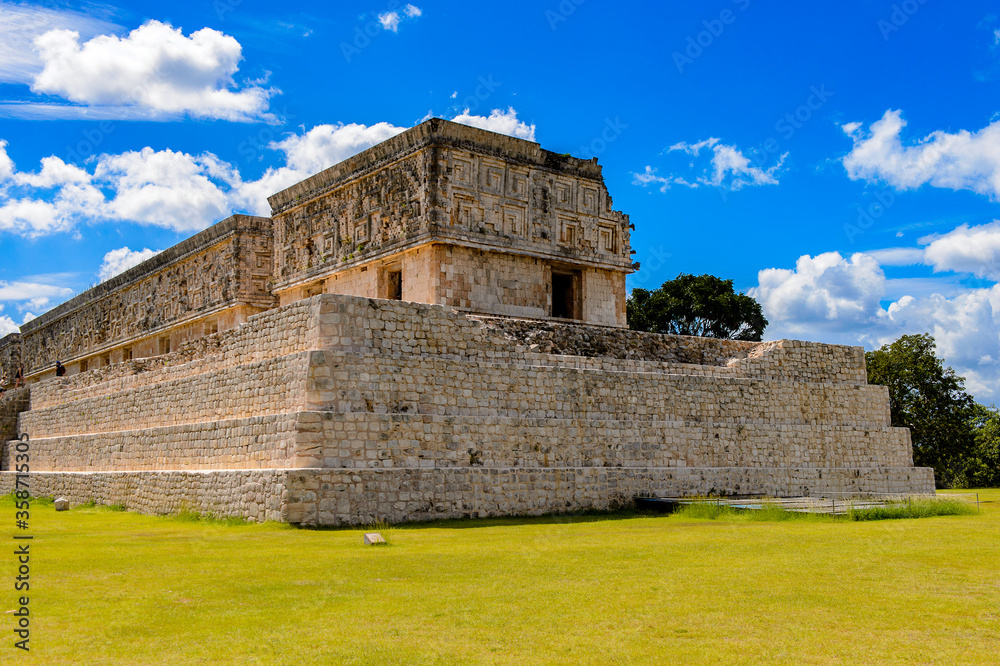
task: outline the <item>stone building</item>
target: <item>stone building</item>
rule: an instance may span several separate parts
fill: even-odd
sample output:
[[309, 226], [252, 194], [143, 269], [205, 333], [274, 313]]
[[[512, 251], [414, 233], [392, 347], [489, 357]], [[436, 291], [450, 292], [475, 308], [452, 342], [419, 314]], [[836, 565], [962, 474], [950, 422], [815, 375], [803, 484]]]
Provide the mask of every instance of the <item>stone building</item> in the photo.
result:
[[276, 301], [270, 290], [273, 251], [271, 219], [236, 214], [177, 245], [83, 293], [21, 326], [20, 345], [30, 382], [55, 375], [55, 361], [62, 361], [70, 375], [125, 361], [169, 353], [183, 342], [243, 324], [249, 316], [273, 307]]
[[542, 150], [537, 144], [434, 118], [270, 197], [273, 218], [235, 215], [23, 325], [21, 341], [30, 381], [54, 375], [54, 363], [60, 360], [71, 374], [130, 359], [164, 354], [187, 340], [240, 325], [251, 315], [323, 292], [445, 305], [462, 312], [573, 321], [625, 327], [625, 278], [632, 270], [629, 220], [613, 209], [597, 160], [586, 161]]
[[[791, 341], [751, 343], [637, 333], [625, 329], [625, 276], [632, 271], [629, 218], [613, 209], [597, 163], [549, 153], [537, 144], [433, 119], [271, 197], [272, 218], [234, 216], [31, 321], [0, 343], [0, 362], [22, 354], [31, 385], [0, 402], [0, 433], [31, 435], [33, 490], [157, 513], [185, 508], [225, 515], [323, 525], [614, 508], [635, 498], [706, 493], [794, 495], [825, 493], [933, 493], [933, 471], [914, 467], [908, 430], [889, 427], [888, 390], [867, 384], [862, 349]], [[68, 377], [52, 378], [54, 361], [68, 365]], [[0, 472], [0, 493], [13, 483], [11, 472]], [[0, 469], [11, 469], [5, 448]]]

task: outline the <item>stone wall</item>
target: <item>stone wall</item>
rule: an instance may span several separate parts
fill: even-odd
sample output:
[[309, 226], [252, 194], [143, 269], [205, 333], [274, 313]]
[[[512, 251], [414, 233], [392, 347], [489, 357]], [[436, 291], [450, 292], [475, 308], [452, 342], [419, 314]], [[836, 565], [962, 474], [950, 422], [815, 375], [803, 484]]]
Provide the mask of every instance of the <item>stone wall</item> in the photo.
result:
[[767, 378], [725, 377], [562, 368], [556, 359], [551, 365], [516, 365], [509, 360], [495, 361], [438, 358], [427, 355], [402, 355], [396, 359], [380, 354], [337, 353], [335, 349], [313, 352], [307, 385], [309, 404], [325, 410], [425, 414], [448, 416], [521, 416], [529, 418], [578, 418], [683, 421], [714, 423], [839, 424], [876, 428], [889, 426], [888, 393], [886, 387], [861, 385], [828, 385]]
[[[235, 366], [262, 362], [303, 351], [315, 346], [318, 336], [314, 323], [319, 302], [313, 299], [255, 315], [238, 328], [203, 337], [184, 344], [170, 354], [123, 363], [60, 379], [52, 378], [31, 386], [33, 406], [38, 409], [99, 396], [108, 396], [140, 387], [151, 387], [163, 382], [175, 381]], [[256, 378], [247, 378], [247, 382], [256, 383]]]
[[[18, 420], [22, 412], [28, 411], [30, 403], [30, 396], [28, 387], [6, 390], [0, 397], [0, 443], [19, 438]], [[0, 465], [0, 469], [6, 468]]]
[[304, 444], [315, 443], [313, 458], [304, 460], [309, 467], [384, 468], [445, 468], [482, 466], [492, 468], [605, 467], [713, 467], [879, 468], [912, 466], [911, 444], [906, 429], [878, 427], [736, 423], [584, 418], [480, 417], [323, 412], [301, 412], [298, 423], [315, 425], [298, 440]]
[[[29, 480], [32, 496], [65, 497], [75, 504], [93, 501], [99, 504], [122, 506], [132, 511], [160, 515], [189, 511], [221, 517], [237, 517], [255, 521], [287, 521], [288, 470], [216, 470], [210, 471], [105, 472], [49, 472], [31, 473]], [[3, 471], [0, 475], [0, 495], [14, 489], [15, 474]]]
[[[391, 520], [522, 514], [620, 506], [635, 497], [698, 493], [933, 492], [933, 473], [913, 467], [908, 431], [889, 427], [887, 389], [865, 384], [863, 355], [853, 348], [793, 342], [748, 343], [631, 333], [608, 327], [542, 325], [539, 339], [519, 320], [473, 318], [441, 306], [321, 294], [250, 318], [246, 325], [192, 342], [171, 353], [31, 386], [31, 410], [20, 414], [20, 430], [31, 435], [34, 488], [49, 488], [82, 502], [91, 499], [157, 513], [184, 505], [196, 511], [225, 506], [221, 514], [327, 525], [364, 522], [375, 516]], [[542, 344], [559, 345], [559, 354], [540, 351]], [[3, 472], [0, 487], [12, 480]]]
[[530, 469], [471, 467], [458, 469], [304, 470], [289, 474], [288, 504], [285, 515], [287, 521], [305, 525], [365, 525], [377, 519], [393, 522], [480, 517], [538, 515], [589, 510], [614, 510], [630, 505], [636, 497], [677, 497], [711, 494], [760, 494], [773, 497], [833, 495], [839, 501], [850, 495], [933, 492], [934, 484], [933, 471], [927, 468], [850, 469], [846, 468], [616, 468], [582, 467]]
[[[289, 468], [294, 466], [297, 450], [297, 418], [294, 413], [224, 420], [205, 420], [170, 426], [142, 425], [141, 429], [135, 429], [139, 424], [104, 433], [75, 433], [63, 436], [52, 434], [31, 439], [31, 469], [38, 471], [106, 471], [182, 469], [188, 470]], [[9, 448], [5, 446], [0, 466], [9, 470]]]
[[22, 326], [22, 348], [29, 376], [50, 370], [58, 359], [73, 373], [81, 360], [98, 367], [123, 360], [121, 347], [129, 344], [132, 357], [152, 356], [164, 352], [163, 345], [173, 349], [186, 340], [217, 330], [238, 325], [246, 316], [273, 306], [274, 300], [270, 292], [272, 241], [270, 219], [237, 215], [219, 223], [147, 261], [85, 292]]
[[[152, 514], [167, 514], [185, 510], [258, 521], [271, 520], [304, 525], [366, 525], [378, 520], [399, 522], [478, 517], [540, 515], [587, 510], [614, 510], [631, 504], [635, 497], [678, 497], [709, 493], [763, 494], [769, 496], [822, 496], [830, 492], [840, 502], [848, 495], [883, 494], [933, 490], [933, 472], [927, 468], [854, 469], [790, 468], [621, 468], [575, 467], [532, 469], [471, 467], [448, 470], [424, 469], [336, 470], [332, 469], [133, 472], [43, 472], [31, 474], [31, 492], [37, 496], [64, 496], [74, 503], [92, 501]], [[14, 473], [1, 472], [0, 495], [13, 489]]]
[[129, 430], [141, 423], [143, 427], [158, 427], [235, 419], [253, 416], [279, 414], [293, 411], [303, 402], [305, 382], [298, 368], [305, 365], [305, 352], [222, 368], [167, 380], [166, 376], [154, 384], [119, 389], [109, 394], [97, 393], [88, 397], [80, 396], [57, 405], [37, 403], [30, 412], [22, 417], [20, 427], [30, 434], [43, 432], [46, 437], [71, 436], [76, 433], [107, 433]]

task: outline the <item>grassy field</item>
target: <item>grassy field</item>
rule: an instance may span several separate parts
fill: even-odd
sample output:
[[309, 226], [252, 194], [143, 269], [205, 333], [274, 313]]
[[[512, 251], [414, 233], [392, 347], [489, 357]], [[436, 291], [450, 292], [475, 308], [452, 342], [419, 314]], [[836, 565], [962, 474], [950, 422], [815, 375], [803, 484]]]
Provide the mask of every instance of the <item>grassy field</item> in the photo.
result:
[[[31, 518], [31, 653], [13, 649], [13, 615], [3, 616], [1, 663], [94, 664], [551, 663], [648, 663], [652, 661], [797, 664], [844, 663], [997, 663], [1000, 648], [1000, 491], [982, 491], [983, 511], [978, 515], [866, 522], [707, 520], [678, 516], [625, 516], [453, 522], [390, 529], [388, 547], [364, 547], [360, 530], [300, 530], [279, 525], [231, 525], [146, 516], [85, 507], [57, 514], [51, 506], [34, 506]], [[13, 545], [0, 558], [5, 610], [15, 608]], [[14, 534], [14, 504], [0, 500], [0, 518]]]

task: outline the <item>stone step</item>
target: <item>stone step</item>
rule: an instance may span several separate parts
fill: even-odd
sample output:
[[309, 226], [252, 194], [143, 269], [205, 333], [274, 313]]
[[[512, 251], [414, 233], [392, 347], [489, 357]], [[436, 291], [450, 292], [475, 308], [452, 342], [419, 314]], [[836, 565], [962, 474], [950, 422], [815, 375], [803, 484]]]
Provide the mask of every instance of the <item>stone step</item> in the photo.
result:
[[[298, 431], [298, 415], [291, 413], [161, 427], [127, 430], [108, 433], [75, 433], [71, 435], [54, 437], [33, 437], [30, 444], [31, 469], [37, 471], [47, 470], [86, 471], [181, 469], [237, 469], [290, 468], [295, 466], [296, 442]], [[0, 469], [10, 469], [10, 454], [13, 444], [8, 442], [0, 456]]]
[[[31, 440], [32, 470], [123, 470], [320, 467], [347, 468], [484, 466], [489, 467], [547, 467], [580, 466], [612, 467], [757, 466], [835, 467], [904, 466], [911, 463], [909, 439], [906, 429], [750, 424], [710, 424], [676, 421], [635, 422], [618, 420], [494, 418], [358, 413], [305, 412], [104, 433], [75, 434], [62, 437], [36, 437]], [[6, 465], [8, 453], [0, 457], [0, 465]]]

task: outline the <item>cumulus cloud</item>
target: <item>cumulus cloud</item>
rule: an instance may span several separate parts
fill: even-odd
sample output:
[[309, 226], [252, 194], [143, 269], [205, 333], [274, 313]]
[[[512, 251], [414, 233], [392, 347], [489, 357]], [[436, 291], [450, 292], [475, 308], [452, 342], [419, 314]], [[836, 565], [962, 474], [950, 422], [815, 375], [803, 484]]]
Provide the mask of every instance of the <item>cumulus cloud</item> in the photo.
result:
[[[657, 170], [647, 165], [643, 173], [633, 173], [633, 183], [644, 187], [656, 186], [664, 193], [674, 185], [678, 185], [694, 188], [701, 186], [708, 186], [735, 191], [747, 186], [774, 185], [780, 184], [777, 177], [788, 153], [780, 155], [776, 163], [765, 169], [759, 165], [755, 165], [735, 146], [722, 143], [720, 139], [712, 137], [695, 143], [679, 142], [668, 148], [667, 153], [680, 152], [698, 158], [706, 150], [712, 152], [708, 164], [702, 168], [701, 173], [692, 180], [677, 175], [661, 176], [657, 174]], [[691, 166], [696, 167], [693, 160]]]
[[853, 329], [873, 323], [879, 309], [879, 303], [885, 293], [885, 275], [875, 259], [865, 254], [855, 254], [848, 260], [835, 251], [814, 256], [807, 255], [800, 257], [794, 269], [771, 268], [758, 272], [758, 286], [749, 290], [748, 294], [760, 302], [772, 326], [769, 332], [776, 331], [783, 335], [797, 336], [818, 331], [840, 331]]
[[19, 326], [8, 316], [4, 315], [0, 315], [0, 338], [10, 334], [19, 332]]
[[928, 245], [924, 251], [926, 264], [933, 266], [935, 271], [950, 271], [971, 273], [979, 277], [985, 277], [995, 280], [1000, 280], [1000, 220], [991, 223], [977, 226], [962, 225], [947, 234], [926, 236], [918, 241], [922, 244]]
[[302, 172], [317, 173], [366, 149], [395, 136], [407, 129], [383, 122], [372, 125], [352, 124], [319, 125], [302, 135], [295, 135], [273, 144], [274, 148], [279, 149], [287, 155], [287, 166], [291, 169]]
[[272, 88], [264, 88], [257, 82], [246, 82], [241, 86], [234, 80], [242, 55], [242, 48], [237, 39], [207, 27], [185, 36], [181, 30], [153, 19], [124, 36], [100, 35], [81, 44], [79, 31], [62, 29], [49, 31], [35, 38], [34, 45], [44, 67], [34, 78], [31, 87], [33, 92], [57, 95], [80, 105], [104, 107], [120, 107], [130, 112], [135, 109], [156, 115], [197, 117], [238, 121], [273, 119], [267, 112], [270, 97], [278, 91]]
[[967, 388], [983, 402], [1000, 402], [1000, 284], [988, 288], [972, 289], [951, 298], [936, 293], [924, 298], [905, 296], [889, 305], [883, 317], [883, 323], [873, 340], [872, 346], [888, 343], [904, 333], [928, 332], [935, 337], [940, 355], [962, 375], [967, 378]]
[[758, 286], [747, 292], [761, 303], [770, 324], [766, 332], [767, 339], [801, 338], [876, 348], [906, 334], [930, 333], [937, 340], [939, 354], [962, 375], [967, 378], [967, 387], [979, 400], [1000, 402], [1000, 285], [969, 289], [947, 280], [915, 279], [887, 280], [876, 258], [868, 254], [856, 254], [847, 259], [836, 252], [815, 256], [802, 256], [794, 269], [765, 269], [758, 274]]
[[[284, 155], [284, 165], [268, 168], [258, 180], [244, 180], [237, 167], [210, 153], [196, 155], [168, 149], [156, 151], [150, 148], [95, 157], [92, 172], [54, 157], [43, 158], [38, 172], [18, 171], [6, 152], [6, 141], [0, 141], [0, 230], [33, 238], [69, 230], [86, 222], [131, 222], [185, 232], [198, 231], [236, 212], [270, 215], [266, 197], [408, 129], [387, 123], [369, 125], [355, 124], [322, 125], [268, 144], [268, 148]], [[488, 117], [464, 114], [455, 121], [532, 140], [536, 128], [518, 121], [515, 110], [495, 111]]]
[[918, 239], [918, 244], [925, 247], [899, 247], [874, 250], [866, 252], [882, 266], [910, 266], [923, 265], [932, 267], [935, 272], [965, 273], [1000, 282], [1000, 220], [981, 225], [962, 224], [948, 233], [927, 235]]
[[934, 187], [958, 190], [969, 190], [996, 199], [1000, 193], [1000, 121], [995, 121], [983, 129], [973, 132], [963, 130], [953, 133], [935, 131], [925, 137], [903, 144], [902, 131], [906, 124], [899, 110], [887, 110], [881, 119], [871, 124], [866, 132], [860, 123], [849, 123], [841, 127], [853, 141], [853, 148], [842, 161], [850, 179], [870, 181], [882, 180], [900, 190], [912, 189], [928, 184]]
[[147, 147], [139, 151], [130, 151], [122, 154], [102, 156], [97, 165], [94, 176], [98, 181], [108, 184], [116, 194], [104, 207], [113, 219], [126, 220], [183, 231], [199, 230], [205, 227], [205, 220], [217, 220], [228, 216], [231, 209], [225, 186], [232, 183], [226, 177], [229, 173], [223, 169], [217, 169], [220, 161], [213, 155], [193, 156], [189, 154], [170, 150], [156, 151]]
[[468, 108], [452, 119], [454, 122], [535, 142], [536, 127], [534, 123], [530, 125], [517, 119], [517, 112], [511, 107], [506, 110], [494, 109], [488, 117], [472, 115]]
[[127, 247], [112, 250], [105, 254], [98, 272], [99, 280], [103, 282], [151, 258], [160, 252], [160, 250], [151, 250], [147, 248], [142, 250], [134, 251]]

